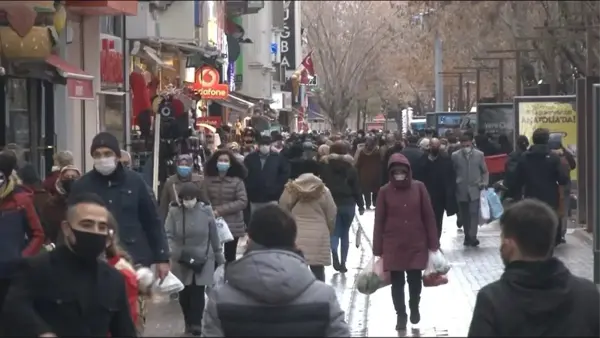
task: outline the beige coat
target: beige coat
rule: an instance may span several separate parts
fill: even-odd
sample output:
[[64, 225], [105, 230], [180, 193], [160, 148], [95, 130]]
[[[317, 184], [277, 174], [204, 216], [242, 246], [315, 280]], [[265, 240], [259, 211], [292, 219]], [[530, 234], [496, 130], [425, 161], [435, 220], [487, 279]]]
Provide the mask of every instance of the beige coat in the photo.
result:
[[[161, 189], [161, 192], [159, 202], [159, 214], [163, 220], [165, 220], [171, 203], [176, 201], [177, 195], [182, 184], [188, 181], [181, 180], [179, 176], [176, 174], [171, 176], [165, 181], [164, 185]], [[203, 176], [193, 173], [191, 177], [191, 181], [196, 184], [200, 189], [202, 186]], [[200, 200], [206, 202], [206, 199], [201, 197]]]
[[206, 176], [204, 180], [203, 188], [205, 196], [207, 196], [213, 209], [219, 213], [217, 214], [225, 220], [233, 236], [239, 238], [245, 236], [245, 226], [243, 214], [248, 202], [244, 181], [237, 177], [232, 177]]
[[323, 265], [327, 266], [331, 264], [331, 258], [330, 235], [334, 230], [337, 208], [329, 190], [318, 177], [309, 173], [301, 175], [293, 181], [287, 183], [279, 202], [280, 207], [291, 212], [296, 221], [298, 230], [296, 244], [298, 248], [303, 252], [307, 264], [312, 265]]

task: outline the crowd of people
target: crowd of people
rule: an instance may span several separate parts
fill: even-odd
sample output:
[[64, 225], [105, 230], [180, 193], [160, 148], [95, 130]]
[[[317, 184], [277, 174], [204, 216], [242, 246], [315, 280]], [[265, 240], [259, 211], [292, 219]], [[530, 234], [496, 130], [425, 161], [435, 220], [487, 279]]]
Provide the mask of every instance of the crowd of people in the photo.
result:
[[[384, 269], [390, 272], [392, 301], [397, 315], [396, 330], [405, 330], [408, 322], [419, 324], [423, 269], [427, 266], [429, 253], [439, 250], [444, 215], [458, 215], [458, 227], [464, 229], [464, 246], [478, 247], [480, 192], [491, 184], [484, 157], [503, 153], [508, 155], [503, 185], [508, 208], [500, 220], [502, 235], [501, 256], [507, 266], [503, 278], [480, 291], [469, 335], [598, 335], [598, 292], [592, 284], [572, 276], [560, 261], [551, 257], [554, 246], [564, 240], [564, 222], [569, 172], [575, 165], [571, 154], [543, 128], [535, 131], [530, 148], [526, 136], [518, 137], [515, 151], [502, 136], [497, 144], [483, 132], [468, 131], [436, 137], [430, 129], [422, 135], [375, 131], [338, 134], [244, 134], [242, 145], [234, 142], [220, 145], [197, 171], [191, 154], [178, 155], [176, 172], [162, 183], [158, 201], [142, 175], [127, 168], [131, 159], [112, 134], [102, 132], [94, 137], [90, 150], [95, 168], [85, 174], [75, 166], [68, 150], [56, 154], [55, 167], [43, 182], [17, 150], [8, 148], [0, 153], [0, 218], [2, 258], [0, 262], [0, 334], [40, 337], [93, 336], [133, 337], [142, 334], [151, 287], [139, 279], [138, 269], [153, 267], [158, 281], [173, 273], [185, 286], [177, 296], [183, 315], [186, 335], [212, 337], [247, 336], [350, 336], [350, 331], [332, 286], [326, 285], [326, 265], [343, 274], [347, 272], [351, 228], [356, 212], [374, 214], [373, 255], [383, 258]], [[216, 222], [225, 222], [234, 239], [222, 244]], [[213, 288], [215, 269], [224, 264], [226, 284]], [[569, 305], [579, 311], [566, 311], [577, 327], [565, 327], [566, 318], [557, 317]], [[239, 258], [239, 241], [247, 236], [249, 243]], [[536, 315], [533, 324], [524, 313]]]

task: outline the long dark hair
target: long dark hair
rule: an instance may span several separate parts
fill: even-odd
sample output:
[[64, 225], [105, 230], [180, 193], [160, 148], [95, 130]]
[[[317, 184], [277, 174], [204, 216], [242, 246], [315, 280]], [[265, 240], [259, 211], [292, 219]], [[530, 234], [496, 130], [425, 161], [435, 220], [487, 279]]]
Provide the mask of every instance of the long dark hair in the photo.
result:
[[236, 158], [232, 152], [226, 149], [220, 149], [215, 151], [205, 164], [204, 172], [206, 176], [218, 176], [217, 163], [218, 158], [222, 155], [227, 155], [230, 163], [230, 167], [225, 176], [232, 177], [237, 177], [241, 179], [245, 179], [247, 175], [247, 171], [243, 163], [242, 163]]

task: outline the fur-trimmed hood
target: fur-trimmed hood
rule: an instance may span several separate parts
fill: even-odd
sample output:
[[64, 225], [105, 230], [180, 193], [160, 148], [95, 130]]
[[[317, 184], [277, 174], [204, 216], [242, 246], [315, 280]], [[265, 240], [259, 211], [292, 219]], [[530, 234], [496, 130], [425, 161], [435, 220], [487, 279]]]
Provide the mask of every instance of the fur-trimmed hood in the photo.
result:
[[297, 179], [288, 182], [285, 186], [285, 190], [295, 199], [303, 201], [308, 202], [319, 199], [326, 190], [325, 186], [321, 179], [313, 174], [309, 173], [301, 174]]
[[351, 165], [353, 165], [354, 160], [352, 156], [348, 154], [343, 155], [335, 154], [331, 154], [324, 156], [321, 158], [321, 162], [328, 163], [333, 160], [334, 161], [344, 161], [350, 164]]

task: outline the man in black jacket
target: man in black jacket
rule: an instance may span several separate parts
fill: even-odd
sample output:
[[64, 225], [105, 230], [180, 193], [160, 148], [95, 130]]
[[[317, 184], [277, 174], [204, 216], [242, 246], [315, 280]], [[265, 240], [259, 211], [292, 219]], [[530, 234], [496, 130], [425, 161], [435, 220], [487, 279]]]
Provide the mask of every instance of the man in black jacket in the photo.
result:
[[126, 284], [122, 275], [115, 269], [99, 258], [105, 251], [109, 234], [108, 220], [109, 212], [101, 198], [93, 194], [78, 196], [72, 200], [61, 228], [65, 238], [65, 244], [59, 246], [53, 251], [25, 260], [14, 279], [7, 295], [1, 316], [7, 336], [40, 337], [137, 337], [126, 293]]
[[500, 255], [505, 265], [505, 270], [500, 279], [482, 288], [478, 293], [468, 335], [470, 337], [503, 337], [517, 336], [524, 337], [598, 337], [600, 333], [600, 294], [593, 282], [573, 275], [561, 261], [552, 257], [552, 253], [558, 222], [555, 212], [542, 202], [534, 200], [525, 200], [517, 203], [506, 210], [500, 219], [501, 235]]

